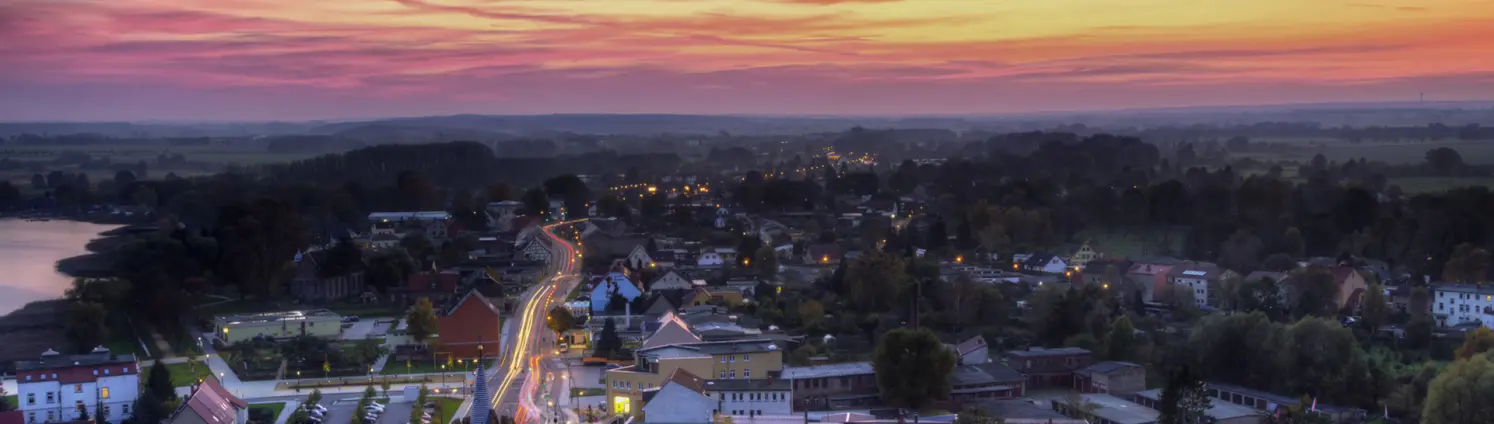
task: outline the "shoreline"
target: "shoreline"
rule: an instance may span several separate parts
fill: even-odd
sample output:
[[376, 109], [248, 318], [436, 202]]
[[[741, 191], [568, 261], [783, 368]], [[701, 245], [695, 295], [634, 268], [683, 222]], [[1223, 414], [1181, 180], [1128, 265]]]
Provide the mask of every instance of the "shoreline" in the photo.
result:
[[[90, 219], [91, 217], [72, 217], [52, 215], [44, 218], [50, 221], [65, 221], [101, 225], [118, 226], [98, 233], [82, 246], [87, 253], [63, 258], [53, 264], [54, 271], [68, 279], [77, 278], [104, 278], [112, 276], [113, 258], [112, 251], [138, 234], [155, 231], [157, 225], [114, 219]], [[49, 310], [64, 298], [60, 297], [40, 299], [25, 303], [17, 309], [0, 314], [0, 319], [16, 314], [30, 314], [37, 310]], [[36, 220], [36, 216], [5, 214], [0, 216], [0, 220]]]

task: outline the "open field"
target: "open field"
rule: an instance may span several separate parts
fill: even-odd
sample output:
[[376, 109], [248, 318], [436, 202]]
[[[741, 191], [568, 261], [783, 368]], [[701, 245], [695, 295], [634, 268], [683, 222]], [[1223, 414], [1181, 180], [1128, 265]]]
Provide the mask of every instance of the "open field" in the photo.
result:
[[1107, 257], [1131, 257], [1168, 254], [1160, 248], [1166, 245], [1170, 245], [1170, 252], [1179, 252], [1185, 239], [1185, 232], [1176, 230], [1152, 229], [1131, 232], [1107, 230], [1087, 230], [1077, 234], [1078, 242], [1088, 241], [1096, 252], [1102, 253]]

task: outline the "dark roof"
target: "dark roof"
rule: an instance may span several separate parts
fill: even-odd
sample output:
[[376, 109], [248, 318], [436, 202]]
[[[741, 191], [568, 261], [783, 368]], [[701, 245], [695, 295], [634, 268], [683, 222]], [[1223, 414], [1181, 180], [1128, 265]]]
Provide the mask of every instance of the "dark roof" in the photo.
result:
[[957, 366], [954, 371], [949, 377], [953, 386], [985, 386], [1003, 383], [1017, 383], [1023, 381], [1023, 375], [1003, 364], [997, 363], [986, 363], [977, 365], [965, 365]]
[[60, 355], [48, 350], [55, 355], [48, 355], [44, 353], [42, 359], [17, 361], [15, 367], [17, 371], [24, 371], [61, 368], [79, 366], [90, 366], [110, 364], [133, 364], [137, 362], [135, 355], [131, 354], [112, 354], [106, 350], [96, 353], [69, 355]]
[[1033, 347], [1025, 350], [1016, 350], [1005, 352], [1006, 356], [1022, 358], [1049, 357], [1083, 355], [1092, 353], [1085, 349], [1074, 347], [1055, 348], [1049, 349], [1038, 347]]
[[985, 339], [980, 335], [976, 335], [956, 345], [957, 354], [962, 356], [980, 349], [987, 349], [987, 345]]
[[1045, 253], [1034, 253], [1026, 259], [1023, 263], [1024, 266], [1028, 266], [1041, 267], [1047, 265], [1056, 255]]
[[1099, 374], [1107, 374], [1111, 372], [1125, 368], [1133, 367], [1140, 368], [1141, 366], [1137, 364], [1127, 362], [1111, 361], [1107, 361], [1092, 364], [1075, 372], [1088, 375]]
[[705, 385], [705, 380], [691, 373], [683, 368], [678, 368], [671, 374], [665, 383], [660, 385], [661, 387], [669, 382], [673, 382], [681, 385], [697, 393], [701, 393]]
[[707, 354], [713, 355], [737, 353], [780, 352], [779, 347], [770, 340], [764, 339], [752, 339], [748, 340], [736, 340], [667, 345], [637, 350], [641, 353], [650, 350], [671, 347], [676, 347], [694, 350]]
[[718, 379], [706, 381], [704, 389], [710, 391], [735, 391], [758, 390], [778, 390], [787, 391], [791, 389], [791, 380], [777, 379]]
[[645, 302], [645, 311], [653, 308], [656, 303], [661, 302], [666, 302], [672, 306], [669, 310], [677, 310], [684, 302], [684, 297], [690, 291], [684, 290], [667, 289], [669, 290], [657, 290], [651, 291], [649, 297]]

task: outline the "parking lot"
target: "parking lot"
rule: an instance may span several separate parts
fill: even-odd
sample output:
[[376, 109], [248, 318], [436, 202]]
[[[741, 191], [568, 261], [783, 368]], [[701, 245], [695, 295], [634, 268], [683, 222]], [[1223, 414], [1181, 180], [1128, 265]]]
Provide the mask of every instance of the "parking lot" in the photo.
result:
[[392, 326], [393, 320], [386, 318], [381, 319], [363, 319], [354, 323], [342, 329], [340, 339], [345, 340], [362, 340], [371, 337], [383, 337]]
[[[365, 413], [356, 409], [360, 396], [351, 396], [333, 401], [324, 399], [322, 405], [329, 409], [322, 424], [361, 424], [361, 420]], [[377, 424], [406, 424], [409, 420], [409, 414], [414, 405], [412, 402], [385, 403], [385, 412], [379, 416]]]

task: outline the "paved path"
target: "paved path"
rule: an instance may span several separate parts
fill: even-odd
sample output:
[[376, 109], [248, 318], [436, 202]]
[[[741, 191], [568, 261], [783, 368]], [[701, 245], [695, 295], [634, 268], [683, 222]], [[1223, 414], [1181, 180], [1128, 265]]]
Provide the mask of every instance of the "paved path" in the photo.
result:
[[284, 407], [276, 418], [275, 424], [286, 424], [290, 417], [300, 405], [301, 401], [284, 401]]
[[381, 355], [372, 366], [372, 373], [377, 374], [382, 372], [387, 363], [389, 358], [392, 355]]

